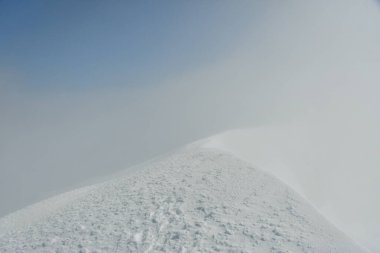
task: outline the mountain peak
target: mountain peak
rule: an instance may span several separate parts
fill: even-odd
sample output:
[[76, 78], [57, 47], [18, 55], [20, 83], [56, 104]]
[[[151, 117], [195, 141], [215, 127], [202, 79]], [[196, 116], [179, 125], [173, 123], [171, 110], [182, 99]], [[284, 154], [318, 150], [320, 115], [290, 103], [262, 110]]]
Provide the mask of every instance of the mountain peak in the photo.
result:
[[[232, 252], [365, 252], [326, 220], [298, 194], [277, 179], [255, 168], [250, 164], [220, 150], [199, 147], [184, 149], [164, 158], [146, 165], [134, 173], [61, 195], [34, 205], [30, 210], [26, 209], [10, 215], [0, 220], [0, 247], [1, 252], [149, 252], [209, 252], [213, 251]], [[16, 224], [15, 216], [31, 216], [31, 211], [45, 213], [27, 224]]]

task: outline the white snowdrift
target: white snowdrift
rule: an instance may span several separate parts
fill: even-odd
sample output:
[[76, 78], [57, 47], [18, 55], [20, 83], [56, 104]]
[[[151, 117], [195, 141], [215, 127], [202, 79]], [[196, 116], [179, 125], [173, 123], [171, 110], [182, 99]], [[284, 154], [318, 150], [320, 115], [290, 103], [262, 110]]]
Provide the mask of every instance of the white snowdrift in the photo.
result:
[[299, 193], [321, 212], [326, 218], [356, 241], [375, 252], [380, 252], [378, 238], [380, 231], [379, 227], [380, 223], [378, 189], [378, 166], [374, 162], [377, 155], [374, 151], [376, 144], [370, 142], [365, 134], [357, 131], [355, 124], [345, 125], [319, 121], [315, 120], [310, 123], [297, 123], [270, 127], [266, 126], [254, 128], [231, 130], [201, 141], [204, 147], [221, 149], [234, 155], [250, 163], [284, 182]]
[[[0, 252], [170, 252], [307, 252], [330, 253], [334, 252], [355, 253], [364, 251], [328, 222], [299, 195], [278, 180], [227, 153], [214, 149], [203, 148], [190, 146], [166, 158], [149, 164], [134, 174], [113, 179], [106, 182], [55, 197], [10, 215], [0, 220]], [[33, 219], [22, 218], [32, 215]]]

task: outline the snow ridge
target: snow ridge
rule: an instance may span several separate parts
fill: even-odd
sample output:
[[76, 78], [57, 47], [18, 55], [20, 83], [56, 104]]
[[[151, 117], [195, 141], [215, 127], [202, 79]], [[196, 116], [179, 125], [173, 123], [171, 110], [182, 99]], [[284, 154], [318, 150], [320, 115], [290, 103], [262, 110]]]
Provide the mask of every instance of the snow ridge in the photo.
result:
[[[161, 160], [147, 165], [135, 174], [115, 179], [92, 186], [90, 191], [86, 191], [64, 205], [20, 227], [11, 215], [0, 220], [0, 224], [9, 224], [0, 228], [0, 252], [185, 252], [239, 252], [288, 253], [306, 252], [331, 253], [335, 252], [356, 253], [364, 251], [322, 217], [296, 193], [278, 180], [254, 168], [249, 164], [219, 150], [190, 147]], [[34, 206], [33, 211], [42, 210], [49, 204], [49, 199]], [[18, 215], [28, 216], [28, 209], [18, 211]], [[57, 198], [66, 198], [64, 194]]]

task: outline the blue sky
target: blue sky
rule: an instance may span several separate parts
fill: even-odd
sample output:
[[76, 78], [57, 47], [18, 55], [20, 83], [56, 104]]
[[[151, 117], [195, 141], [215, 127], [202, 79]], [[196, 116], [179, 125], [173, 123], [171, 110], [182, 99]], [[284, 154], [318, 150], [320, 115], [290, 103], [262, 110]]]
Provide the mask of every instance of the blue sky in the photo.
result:
[[91, 89], [95, 87], [150, 85], [175, 73], [178, 75], [190, 68], [198, 67], [216, 60], [237, 44], [244, 30], [255, 15], [255, 9], [246, 1], [237, 5], [229, 1], [198, 1], [197, 5], [189, 1], [112, 1], [112, 5], [107, 1], [0, 1], [0, 30], [1, 34], [0, 47], [0, 73], [11, 73], [18, 82], [5, 84], [18, 89], [30, 91], [57, 90], [74, 90]]

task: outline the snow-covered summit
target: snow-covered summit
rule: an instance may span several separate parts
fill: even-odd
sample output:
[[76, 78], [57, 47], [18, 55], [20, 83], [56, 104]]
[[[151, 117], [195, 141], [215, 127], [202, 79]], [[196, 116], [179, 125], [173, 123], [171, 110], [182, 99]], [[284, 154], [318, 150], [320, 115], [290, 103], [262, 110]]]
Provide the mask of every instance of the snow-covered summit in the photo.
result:
[[316, 252], [320, 253], [329, 252], [356, 253], [364, 251], [326, 220], [298, 194], [277, 179], [253, 167], [249, 164], [223, 151], [192, 145], [167, 157], [146, 165], [137, 172], [57, 196], [10, 215], [0, 220], [0, 252], [265, 252]]

